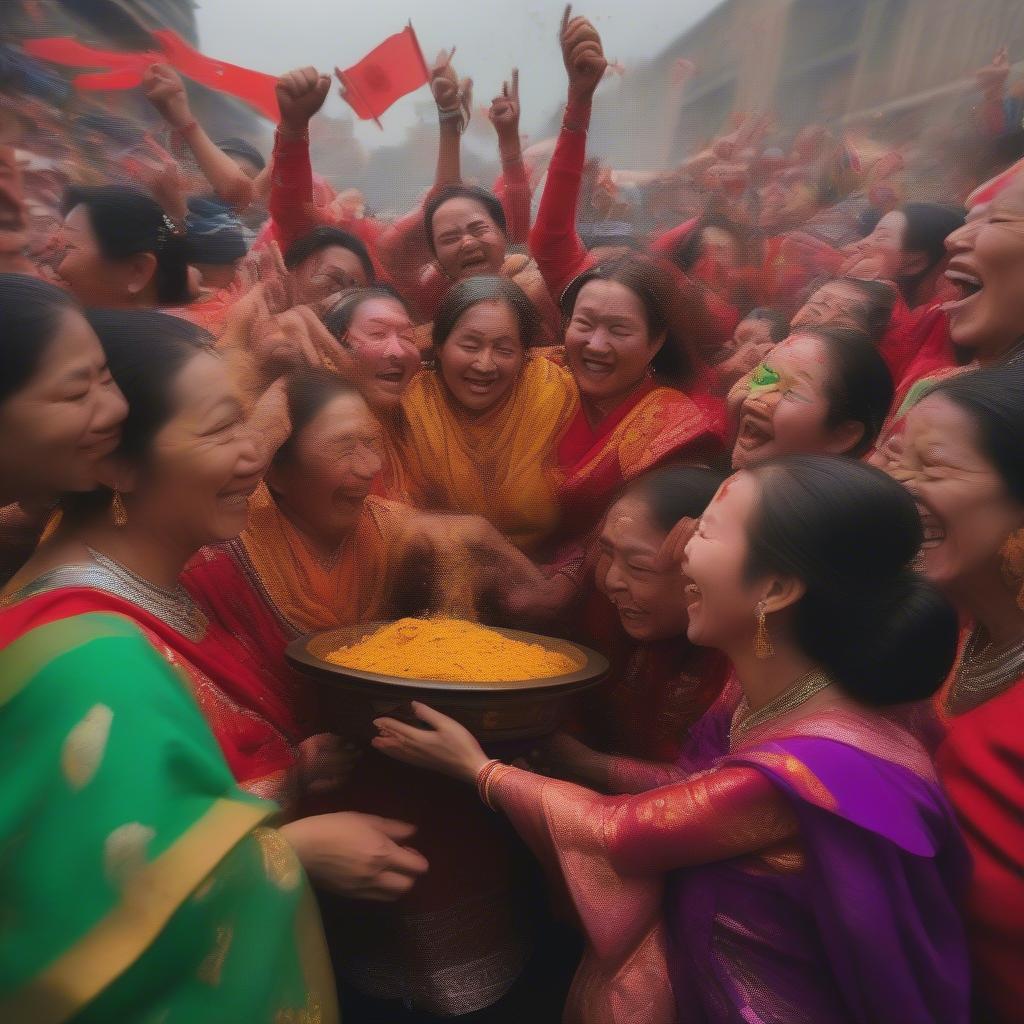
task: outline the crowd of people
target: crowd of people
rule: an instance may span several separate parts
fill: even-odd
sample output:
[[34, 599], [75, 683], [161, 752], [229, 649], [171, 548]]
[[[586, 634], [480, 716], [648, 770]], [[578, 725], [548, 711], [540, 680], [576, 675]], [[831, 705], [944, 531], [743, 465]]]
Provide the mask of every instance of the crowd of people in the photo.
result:
[[[0, 1020], [32, 1022], [380, 1022], [564, 1020], [573, 1024], [1010, 1024], [1024, 1003], [1024, 164], [1015, 164], [1005, 53], [980, 75], [979, 132], [999, 141], [986, 161], [920, 169], [907, 152], [817, 125], [787, 135], [763, 116], [743, 115], [656, 183], [661, 223], [622, 230], [613, 177], [587, 160], [591, 104], [609, 66], [595, 25], [567, 9], [558, 37], [568, 83], [561, 130], [546, 157], [521, 149], [517, 72], [490, 105], [502, 169], [492, 191], [463, 180], [459, 159], [470, 88], [444, 53], [430, 72], [439, 125], [437, 179], [414, 211], [381, 220], [312, 172], [308, 128], [330, 91], [331, 77], [306, 67], [278, 79], [279, 118], [272, 155], [238, 139], [216, 144], [194, 118], [182, 80], [168, 65], [151, 66], [142, 87], [167, 136], [107, 176], [26, 164], [12, 145], [0, 147], [0, 759]], [[418, 724], [382, 717], [371, 740], [346, 732], [284, 655], [294, 637], [333, 628], [434, 613], [569, 638], [602, 651], [611, 664], [609, 681], [581, 697], [562, 731], [524, 750], [487, 750], [456, 720], [414, 703]]]

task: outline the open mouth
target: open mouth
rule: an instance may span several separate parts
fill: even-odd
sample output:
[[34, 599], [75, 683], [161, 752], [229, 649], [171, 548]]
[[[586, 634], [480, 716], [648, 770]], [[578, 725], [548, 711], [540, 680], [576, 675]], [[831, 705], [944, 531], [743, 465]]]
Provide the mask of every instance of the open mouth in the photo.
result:
[[607, 362], [593, 359], [586, 356], [580, 358], [583, 367], [588, 374], [599, 376], [610, 375], [614, 369], [614, 364]]
[[121, 436], [121, 431], [119, 427], [102, 435], [93, 437], [82, 449], [85, 454], [91, 458], [99, 459], [111, 454], [117, 449]]
[[470, 274], [484, 272], [487, 268], [487, 259], [485, 255], [481, 254], [464, 259], [462, 263], [462, 268], [465, 273]]
[[690, 583], [683, 589], [688, 610], [692, 611], [702, 600], [702, 593], [699, 587], [694, 583]]
[[376, 380], [383, 384], [396, 388], [401, 387], [405, 379], [405, 373], [401, 370], [393, 370], [379, 373], [375, 375]]
[[749, 414], [745, 414], [741, 420], [739, 431], [737, 436], [736, 445], [744, 451], [752, 451], [773, 440], [774, 436], [768, 423]]
[[946, 532], [942, 521], [921, 503], [917, 503], [917, 508], [921, 521], [923, 533], [922, 550], [933, 549], [939, 546], [946, 538]]
[[485, 396], [492, 393], [497, 383], [497, 380], [483, 381], [470, 379], [466, 379], [466, 385], [467, 389], [471, 394]]
[[949, 312], [960, 308], [980, 293], [984, 287], [983, 281], [977, 276], [963, 269], [952, 267], [945, 272], [946, 279], [952, 283], [958, 294], [957, 298], [943, 304], [942, 309]]
[[236, 488], [220, 492], [219, 497], [222, 503], [230, 506], [247, 507], [249, 501], [259, 484], [259, 480], [247, 484], [244, 488]]

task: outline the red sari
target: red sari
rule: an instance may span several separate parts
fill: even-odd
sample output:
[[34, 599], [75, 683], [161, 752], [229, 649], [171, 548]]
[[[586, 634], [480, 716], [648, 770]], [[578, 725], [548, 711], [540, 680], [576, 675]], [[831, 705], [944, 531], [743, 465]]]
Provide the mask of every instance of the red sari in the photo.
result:
[[730, 662], [715, 649], [696, 647], [681, 636], [661, 641], [637, 645], [628, 657], [621, 671], [587, 703], [588, 739], [592, 746], [632, 758], [669, 763], [676, 762], [687, 739], [690, 728], [717, 699], [730, 672]]
[[723, 402], [700, 392], [689, 394], [659, 386], [650, 378], [596, 427], [591, 426], [582, 408], [578, 409], [557, 446], [558, 465], [563, 477], [559, 492], [564, 524], [578, 538], [596, 525], [617, 493], [628, 483], [648, 471], [670, 461], [701, 463], [721, 452], [727, 427]]
[[947, 735], [936, 755], [937, 770], [956, 811], [975, 866], [965, 909], [974, 963], [977, 994], [986, 1005], [982, 1019], [997, 1024], [1020, 1020], [1020, 1009], [1024, 1002], [1024, 729], [1024, 676], [982, 703], [947, 718]]
[[[93, 612], [110, 612], [130, 618], [155, 649], [183, 675], [214, 735], [235, 778], [249, 792], [284, 803], [294, 799], [296, 752], [294, 724], [276, 689], [275, 681], [245, 647], [215, 622], [202, 622], [202, 635], [193, 641], [156, 615], [96, 585], [84, 575], [88, 568], [74, 566], [56, 571], [62, 575], [48, 584], [48, 573], [4, 602], [17, 605], [26, 619], [26, 629], [68, 616]], [[82, 570], [83, 582], [75, 584], [68, 576], [76, 570]]]

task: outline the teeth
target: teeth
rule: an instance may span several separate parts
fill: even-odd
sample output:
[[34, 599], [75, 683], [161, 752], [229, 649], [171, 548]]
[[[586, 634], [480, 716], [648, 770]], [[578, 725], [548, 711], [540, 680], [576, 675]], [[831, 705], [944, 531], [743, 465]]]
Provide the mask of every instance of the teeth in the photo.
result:
[[947, 270], [945, 276], [952, 281], [958, 281], [971, 286], [979, 288], [982, 286], [982, 281], [978, 277], [955, 270]]

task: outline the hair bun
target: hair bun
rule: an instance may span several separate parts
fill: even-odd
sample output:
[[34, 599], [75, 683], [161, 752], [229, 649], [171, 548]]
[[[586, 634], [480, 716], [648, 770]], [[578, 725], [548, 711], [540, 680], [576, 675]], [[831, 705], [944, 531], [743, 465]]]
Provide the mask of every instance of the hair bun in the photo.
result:
[[[821, 649], [816, 652], [819, 660], [850, 695], [866, 704], [880, 706], [927, 699], [937, 691], [948, 674], [955, 658], [958, 639], [958, 621], [955, 609], [935, 587], [913, 570], [905, 569], [857, 603], [843, 602], [847, 621], [840, 623], [820, 623]], [[839, 610], [833, 607], [830, 612], [820, 608], [824, 614], [835, 614]]]

